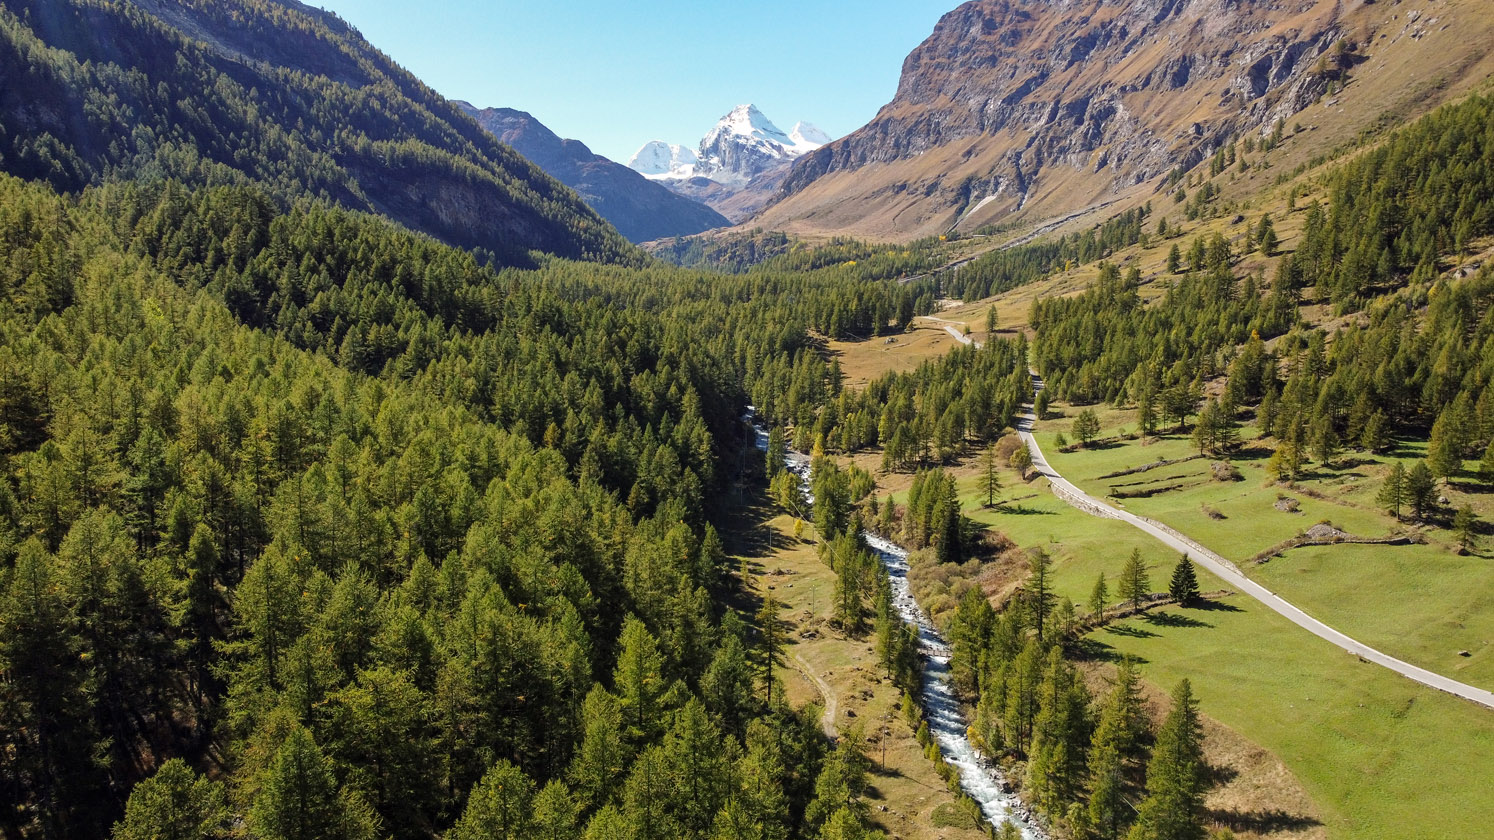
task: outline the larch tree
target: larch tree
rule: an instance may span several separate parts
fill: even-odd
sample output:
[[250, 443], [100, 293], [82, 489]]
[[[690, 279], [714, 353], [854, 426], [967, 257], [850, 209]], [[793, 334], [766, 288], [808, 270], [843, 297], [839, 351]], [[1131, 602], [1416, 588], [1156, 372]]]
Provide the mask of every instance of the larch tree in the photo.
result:
[[1102, 616], [1109, 602], [1109, 587], [1104, 573], [1100, 572], [1091, 593], [1088, 605], [1091, 615], [1098, 617]]
[[1201, 840], [1205, 837], [1203, 799], [1207, 784], [1207, 767], [1203, 759], [1202, 732], [1197, 705], [1188, 680], [1183, 679], [1173, 693], [1171, 710], [1159, 731], [1147, 772], [1147, 794], [1138, 808], [1136, 821], [1127, 837], [1131, 840]]
[[1118, 594], [1123, 601], [1130, 602], [1134, 612], [1140, 612], [1143, 599], [1150, 595], [1150, 582], [1147, 568], [1139, 549], [1133, 549], [1123, 568], [1118, 587]]
[[533, 835], [532, 802], [534, 795], [534, 783], [517, 767], [506, 760], [500, 760], [488, 770], [469, 796], [463, 813], [447, 836], [448, 840], [526, 840]]
[[288, 736], [269, 767], [248, 816], [248, 822], [255, 835], [266, 840], [371, 840], [379, 834], [377, 817], [360, 796], [339, 789], [331, 765], [305, 729], [296, 728]]
[[980, 461], [980, 486], [982, 491], [986, 496], [986, 507], [993, 507], [996, 495], [1002, 490], [1000, 479], [998, 460], [994, 445], [989, 447], [982, 453]]
[[229, 813], [221, 785], [198, 775], [180, 759], [170, 759], [154, 775], [135, 786], [128, 799], [123, 820], [114, 826], [113, 840], [215, 840], [227, 836]]
[[1401, 462], [1396, 462], [1391, 468], [1376, 498], [1377, 503], [1391, 515], [1400, 520], [1402, 507], [1407, 501], [1407, 473], [1404, 466]]

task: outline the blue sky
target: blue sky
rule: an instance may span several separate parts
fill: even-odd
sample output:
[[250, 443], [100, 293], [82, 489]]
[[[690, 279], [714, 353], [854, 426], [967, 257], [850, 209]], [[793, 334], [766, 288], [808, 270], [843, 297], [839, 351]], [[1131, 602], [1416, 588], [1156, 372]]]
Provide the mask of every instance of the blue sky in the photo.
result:
[[596, 152], [624, 162], [642, 144], [654, 138], [694, 146], [717, 119], [739, 103], [752, 102], [785, 131], [803, 119], [839, 138], [866, 123], [894, 94], [903, 59], [960, 0], [766, 0], [720, 3], [677, 0], [509, 2], [505, 0], [308, 0], [341, 15], [377, 47], [442, 94], [479, 105], [511, 107], [528, 111], [561, 136], [583, 140]]

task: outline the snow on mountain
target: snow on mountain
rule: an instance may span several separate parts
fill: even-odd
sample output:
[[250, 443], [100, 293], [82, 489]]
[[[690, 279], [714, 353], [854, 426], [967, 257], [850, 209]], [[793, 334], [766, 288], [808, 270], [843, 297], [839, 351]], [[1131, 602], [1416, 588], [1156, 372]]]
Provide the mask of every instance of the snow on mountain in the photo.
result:
[[831, 142], [832, 138], [822, 130], [812, 124], [803, 121], [796, 123], [789, 136], [795, 148], [804, 150], [800, 154], [815, 150]]
[[648, 177], [669, 177], [670, 173], [683, 170], [688, 167], [692, 168], [700, 162], [695, 152], [689, 148], [676, 144], [668, 144], [662, 141], [651, 141], [640, 148], [628, 162], [628, 167]]
[[803, 122], [797, 123], [791, 133], [784, 133], [752, 103], [738, 106], [719, 120], [700, 142], [697, 151], [657, 140], [644, 144], [628, 163], [629, 167], [654, 180], [682, 180], [700, 176], [730, 187], [741, 187], [765, 172], [779, 167], [830, 142], [831, 138], [815, 126]]

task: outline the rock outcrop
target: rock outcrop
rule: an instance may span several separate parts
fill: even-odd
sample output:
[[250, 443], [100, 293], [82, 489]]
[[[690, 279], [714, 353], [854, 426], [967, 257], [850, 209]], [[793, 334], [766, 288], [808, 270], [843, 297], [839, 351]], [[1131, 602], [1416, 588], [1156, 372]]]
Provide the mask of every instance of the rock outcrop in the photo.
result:
[[[941, 232], [954, 224], [983, 224], [1025, 209], [1033, 219], [1070, 213], [1208, 156], [1226, 140], [1252, 133], [1262, 136], [1312, 103], [1380, 43], [1370, 42], [1375, 21], [1395, 13], [1361, 0], [973, 0], [943, 17], [930, 37], [907, 57], [896, 97], [864, 128], [804, 156], [787, 176], [774, 202], [753, 225], [798, 227], [870, 235], [910, 236]], [[1452, 2], [1477, 18], [1477, 4]]]

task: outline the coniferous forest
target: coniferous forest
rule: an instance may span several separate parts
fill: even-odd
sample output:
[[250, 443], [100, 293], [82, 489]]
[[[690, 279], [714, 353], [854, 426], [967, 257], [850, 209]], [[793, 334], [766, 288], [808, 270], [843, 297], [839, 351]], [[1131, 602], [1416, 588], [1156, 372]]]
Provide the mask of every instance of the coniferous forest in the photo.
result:
[[[1415, 510], [1470, 457], [1494, 464], [1494, 264], [1451, 278], [1439, 260], [1494, 232], [1494, 100], [1476, 96], [1438, 111], [1325, 173], [1295, 245], [1270, 275], [1241, 272], [1242, 245], [1219, 235], [1182, 242], [1157, 280], [1104, 258], [1165, 228], [1148, 202], [1083, 232], [993, 251], [952, 267], [936, 239], [892, 249], [840, 238], [812, 248], [775, 232], [663, 246], [669, 265], [633, 248], [582, 203], [326, 13], [266, 0], [162, 1], [213, 45], [126, 1], [0, 2], [0, 671], [0, 836], [32, 838], [544, 838], [548, 840], [863, 840], [878, 837], [866, 799], [872, 763], [854, 738], [826, 739], [816, 707], [791, 705], [776, 674], [787, 643], [774, 597], [748, 611], [723, 538], [735, 486], [752, 485], [816, 526], [820, 555], [837, 573], [832, 622], [844, 634], [868, 634], [916, 729], [917, 635], [898, 622], [885, 575], [861, 542], [863, 528], [895, 537], [935, 565], [958, 565], [987, 550], [943, 467], [986, 450], [989, 459], [1034, 399], [1137, 408], [1143, 431], [1196, 425], [1202, 450], [1227, 450], [1241, 418], [1253, 416], [1284, 478], [1346, 447], [1380, 452], [1399, 440], [1431, 440]], [[1072, 661], [1079, 609], [1048, 589], [1049, 558], [1035, 551], [1022, 590], [999, 612], [972, 590], [947, 621], [953, 679], [972, 709], [973, 734], [990, 752], [1022, 761], [1024, 792], [1047, 821], [1072, 837], [1200, 838], [1206, 771], [1193, 684], [1179, 682], [1160, 725], [1146, 720], [1134, 663], [1123, 662], [1111, 693], [1094, 697]], [[944, 299], [979, 300], [1097, 260], [1097, 280], [1081, 294], [1036, 300], [1026, 331], [996, 335], [850, 387], [827, 343], [897, 336]], [[875, 453], [879, 475], [911, 474], [901, 505], [877, 502], [871, 473], [834, 459]], [[781, 458], [790, 447], [813, 457], [813, 511]], [[1117, 592], [1136, 612], [1152, 594], [1139, 560]], [[742, 416], [749, 405], [771, 429], [766, 471]], [[1199, 586], [1185, 557], [1174, 574], [1171, 598], [1194, 601]], [[1306, 324], [1304, 304], [1341, 317], [1332, 331]], [[1264, 218], [1248, 249], [1272, 252], [1276, 233]], [[1102, 577], [1088, 618], [1102, 622], [1111, 602]], [[1037, 398], [1028, 365], [1048, 382]]]

